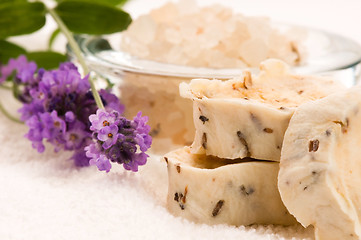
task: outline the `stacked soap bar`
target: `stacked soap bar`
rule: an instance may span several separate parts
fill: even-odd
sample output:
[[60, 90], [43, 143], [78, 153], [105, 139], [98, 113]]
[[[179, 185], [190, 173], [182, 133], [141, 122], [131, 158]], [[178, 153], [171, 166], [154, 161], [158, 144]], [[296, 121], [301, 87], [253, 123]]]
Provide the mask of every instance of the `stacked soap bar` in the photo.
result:
[[189, 84], [181, 83], [180, 92], [182, 96], [193, 100], [193, 114], [196, 134], [192, 147], [177, 150], [166, 155], [165, 158], [168, 164], [169, 185], [168, 198], [168, 210], [176, 216], [182, 216], [195, 222], [212, 224], [223, 223], [238, 225], [261, 224], [277, 224], [288, 225], [296, 223], [295, 219], [289, 214], [281, 200], [277, 187], [277, 176], [284, 134], [288, 126], [291, 117], [298, 106], [306, 102], [322, 98], [343, 88], [341, 85], [332, 80], [318, 77], [292, 75], [289, 71], [287, 65], [277, 60], [268, 60], [261, 64], [259, 75], [253, 75], [246, 70], [239, 78], [227, 81], [198, 79], [192, 80]]
[[195, 154], [203, 154], [232, 159], [248, 157], [267, 160], [279, 161], [284, 134], [288, 126], [289, 121], [295, 110], [302, 103], [324, 97], [344, 87], [332, 80], [313, 76], [301, 76], [290, 74], [287, 66], [283, 62], [275, 60], [269, 60], [260, 65], [260, 73], [254, 78], [247, 70], [240, 78], [227, 81], [198, 79], [192, 80], [190, 84], [182, 83], [179, 88], [182, 96], [193, 100], [193, 115], [196, 132], [194, 143], [191, 147], [191, 152]]
[[289, 214], [282, 202], [277, 187], [277, 176], [279, 168], [279, 164], [275, 162], [262, 162], [253, 160], [248, 158], [233, 160], [221, 159], [216, 157], [196, 154], [191, 154], [189, 147], [187, 147], [168, 153], [165, 158], [168, 163], [169, 192], [167, 201], [169, 211], [177, 216], [181, 216], [195, 222], [211, 224], [220, 224], [225, 223], [233, 225], [267, 224], [290, 225], [298, 223], [293, 216]]
[[285, 205], [303, 226], [314, 225], [316, 240], [354, 240], [361, 239], [361, 106], [361, 87], [356, 87], [352, 89], [331, 95], [323, 99], [303, 105], [295, 111], [285, 135], [281, 158], [280, 170], [278, 180], [279, 190]]

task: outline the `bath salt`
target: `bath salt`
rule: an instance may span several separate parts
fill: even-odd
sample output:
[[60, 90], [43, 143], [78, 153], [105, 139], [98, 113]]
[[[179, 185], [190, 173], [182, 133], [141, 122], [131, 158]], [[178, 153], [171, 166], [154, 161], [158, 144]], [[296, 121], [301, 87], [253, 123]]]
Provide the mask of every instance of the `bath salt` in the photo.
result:
[[272, 25], [270, 19], [265, 17], [252, 17], [233, 12], [232, 9], [219, 5], [200, 7], [192, 0], [184, 0], [177, 3], [170, 2], [134, 20], [127, 30], [122, 33], [121, 49], [137, 57], [167, 63], [198, 67], [221, 68], [235, 68], [256, 67], [264, 60], [268, 58], [277, 58], [292, 66], [300, 64], [305, 58], [306, 52], [302, 44], [302, 34], [295, 35], [285, 32]]

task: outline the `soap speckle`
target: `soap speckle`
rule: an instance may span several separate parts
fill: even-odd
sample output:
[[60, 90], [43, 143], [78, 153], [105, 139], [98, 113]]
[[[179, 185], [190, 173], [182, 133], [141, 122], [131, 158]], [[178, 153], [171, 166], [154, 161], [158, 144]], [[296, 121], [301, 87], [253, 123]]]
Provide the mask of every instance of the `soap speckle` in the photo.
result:
[[254, 188], [249, 186], [248, 188], [247, 186], [247, 188], [243, 185], [240, 186], [240, 191], [242, 195], [247, 196], [248, 196], [254, 193], [255, 192]]
[[273, 129], [269, 128], [264, 128], [263, 131], [267, 133], [273, 133]]
[[152, 129], [149, 134], [151, 137], [155, 137], [156, 136], [160, 133], [161, 129], [161, 127], [159, 123], [158, 123], [155, 128]]
[[174, 196], [174, 200], [178, 202], [179, 200], [179, 196], [177, 191]]
[[205, 123], [206, 122], [210, 120], [206, 117], [202, 115], [198, 118], [203, 122], [204, 125]]
[[343, 132], [344, 134], [347, 133], [348, 128], [349, 124], [349, 120], [347, 117], [345, 121], [346, 123], [341, 122], [343, 121], [332, 121], [335, 123], [340, 125], [341, 127], [342, 134]]
[[256, 126], [258, 128], [263, 128], [261, 127], [262, 125], [262, 124], [260, 120], [257, 116], [252, 113], [250, 113], [250, 117], [252, 121]]
[[181, 200], [184, 205], [186, 202], [186, 198], [188, 191], [188, 184], [185, 188], [184, 193], [184, 195], [182, 199]]
[[239, 140], [240, 140], [241, 144], [243, 144], [245, 146], [247, 154], [247, 156], [250, 156], [250, 153], [247, 141], [246, 142], [245, 137], [241, 131], [237, 131], [237, 135]]
[[180, 210], [184, 210], [185, 208], [186, 199], [188, 191], [188, 186], [186, 186], [184, 192], [184, 194], [180, 192], [176, 192], [174, 196], [174, 201], [178, 202], [179, 206], [182, 209]]
[[181, 172], [181, 168], [179, 164], [177, 164], [176, 167], [177, 172], [180, 173]]
[[248, 71], [245, 72], [244, 81], [244, 88], [247, 89], [252, 86], [252, 77], [250, 72]]
[[212, 212], [212, 216], [215, 217], [219, 214], [220, 211], [224, 204], [224, 200], [219, 200], [214, 208]]
[[318, 150], [319, 146], [319, 140], [315, 139], [317, 140], [310, 140], [309, 143], [309, 152], [316, 152]]
[[203, 133], [202, 138], [202, 147], [205, 149], [207, 149], [207, 134], [205, 133]]
[[327, 129], [329, 130], [326, 130], [325, 134], [327, 135], [325, 136], [330, 136], [331, 134], [331, 130]]

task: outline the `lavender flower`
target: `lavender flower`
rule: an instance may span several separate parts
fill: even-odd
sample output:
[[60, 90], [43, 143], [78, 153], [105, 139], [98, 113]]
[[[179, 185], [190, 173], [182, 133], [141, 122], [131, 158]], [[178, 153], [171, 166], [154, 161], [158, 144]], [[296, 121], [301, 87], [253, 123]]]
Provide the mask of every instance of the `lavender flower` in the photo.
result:
[[103, 142], [102, 146], [104, 149], [108, 149], [113, 146], [116, 142], [118, 138], [118, 128], [117, 126], [113, 124], [114, 125], [106, 126], [99, 131], [97, 137], [99, 140]]
[[109, 112], [105, 110], [97, 110], [96, 114], [91, 115], [89, 118], [92, 124], [90, 128], [93, 130], [93, 136], [94, 142], [85, 148], [87, 156], [91, 158], [90, 165], [96, 165], [99, 170], [109, 172], [111, 168], [111, 162], [122, 164], [124, 168], [135, 172], [138, 171], [138, 166], [145, 165], [148, 155], [144, 153], [150, 148], [152, 141], [151, 137], [149, 136], [150, 126], [146, 125], [148, 118], [141, 116], [141, 112], [131, 121], [123, 117], [116, 111]]
[[1, 66], [0, 71], [0, 83], [6, 81], [9, 77], [15, 73], [16, 73], [16, 78], [22, 82], [24, 82], [31, 83], [33, 79], [33, 76], [37, 68], [36, 64], [33, 62], [28, 62], [25, 56], [21, 55], [16, 59], [10, 59], [7, 65]]
[[[61, 64], [58, 70], [47, 71], [43, 69], [37, 70], [37, 65], [33, 62], [28, 62], [25, 56], [21, 56], [17, 59], [11, 59], [7, 65], [0, 67], [0, 83], [12, 77], [14, 82], [18, 87], [20, 92], [17, 97], [25, 105], [19, 110], [22, 119], [30, 129], [25, 136], [32, 142], [32, 146], [40, 152], [45, 150], [44, 140], [50, 143], [54, 146], [55, 151], [65, 150], [74, 152], [72, 158], [76, 166], [85, 166], [89, 165], [89, 160], [95, 156], [89, 154], [95, 151], [91, 150], [86, 156], [84, 148], [92, 142], [92, 131], [89, 129], [90, 125], [89, 116], [95, 113], [97, 109], [95, 101], [90, 91], [90, 85], [88, 81], [88, 76], [82, 78], [75, 65], [69, 62]], [[105, 90], [101, 90], [100, 94], [106, 109], [111, 110], [123, 111], [124, 107], [120, 104], [119, 100], [116, 96]], [[111, 147], [117, 140], [117, 126], [114, 125], [107, 134], [114, 134], [114, 138], [109, 137], [103, 141], [104, 147]], [[105, 158], [98, 158], [100, 162], [97, 164], [103, 168], [108, 167]], [[115, 124], [116, 116], [111, 117], [107, 115], [106, 118], [111, 124]], [[106, 134], [107, 129], [101, 131]]]
[[89, 119], [92, 124], [90, 127], [90, 130], [94, 131], [98, 131], [107, 126], [113, 125], [115, 123], [117, 116], [118, 112], [114, 111], [114, 112], [109, 113], [103, 110], [99, 109], [98, 109], [96, 114], [91, 115], [90, 114]]

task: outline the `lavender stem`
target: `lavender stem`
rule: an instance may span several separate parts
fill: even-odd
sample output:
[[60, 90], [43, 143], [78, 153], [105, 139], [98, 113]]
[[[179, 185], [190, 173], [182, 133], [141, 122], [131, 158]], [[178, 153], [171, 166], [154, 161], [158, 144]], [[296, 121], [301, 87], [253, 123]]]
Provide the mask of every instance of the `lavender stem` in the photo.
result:
[[[79, 62], [83, 69], [85, 75], [89, 74], [89, 70], [82, 55], [81, 51], [72, 34], [60, 18], [53, 9], [48, 8], [47, 10], [57, 24], [62, 33], [63, 33], [68, 41], [69, 45], [72, 49]], [[96, 89], [94, 82], [89, 75], [89, 81], [91, 88], [91, 90], [98, 108], [103, 109], [104, 109], [104, 106], [101, 99], [99, 94]]]

